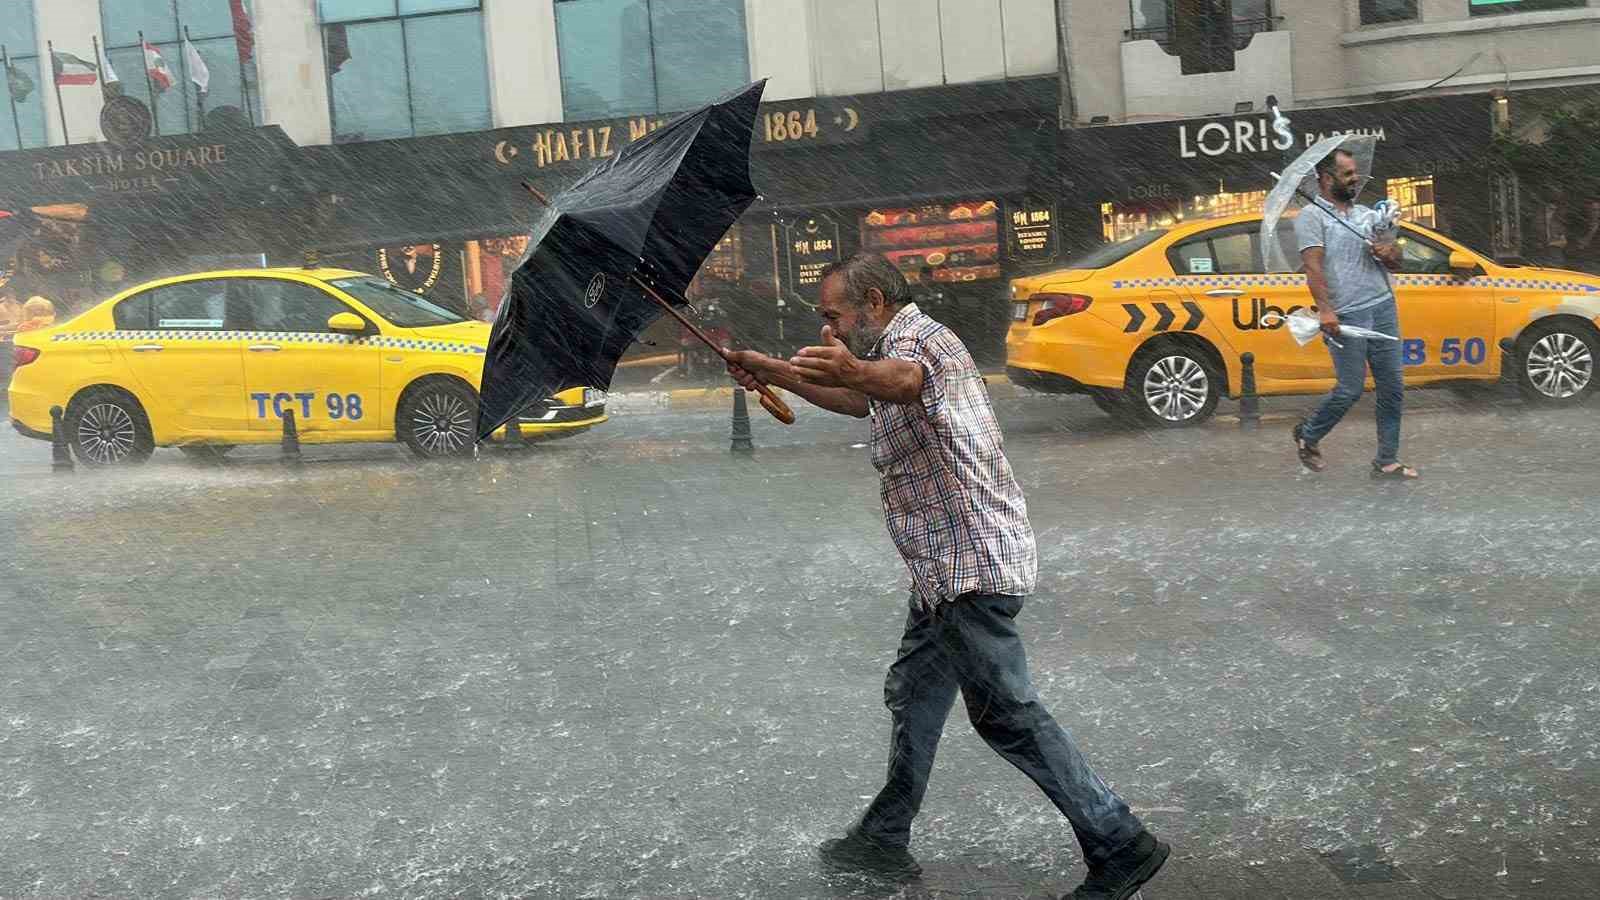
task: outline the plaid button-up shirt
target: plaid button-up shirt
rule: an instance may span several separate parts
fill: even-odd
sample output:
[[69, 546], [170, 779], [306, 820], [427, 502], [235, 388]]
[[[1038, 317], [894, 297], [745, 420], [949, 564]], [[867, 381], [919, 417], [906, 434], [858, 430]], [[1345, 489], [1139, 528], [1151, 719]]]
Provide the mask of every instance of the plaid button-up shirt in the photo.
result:
[[926, 611], [969, 592], [1020, 595], [1032, 593], [1037, 581], [1037, 551], [1023, 495], [1003, 451], [1003, 442], [983, 378], [966, 348], [953, 332], [907, 303], [890, 321], [872, 356], [917, 362], [923, 369], [922, 393], [918, 403], [898, 404], [870, 398], [872, 462], [880, 474], [881, 496], [888, 531], [911, 572], [914, 595]]

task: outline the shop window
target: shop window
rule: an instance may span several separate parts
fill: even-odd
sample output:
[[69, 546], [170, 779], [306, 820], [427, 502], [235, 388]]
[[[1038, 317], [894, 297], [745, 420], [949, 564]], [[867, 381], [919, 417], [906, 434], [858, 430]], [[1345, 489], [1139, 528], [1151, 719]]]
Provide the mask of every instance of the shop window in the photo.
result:
[[1169, 53], [1181, 57], [1183, 74], [1199, 74], [1234, 70], [1234, 54], [1249, 45], [1255, 34], [1273, 30], [1276, 20], [1271, 0], [1129, 0], [1130, 27], [1125, 33], [1126, 40], [1155, 40]]
[[1360, 25], [1375, 25], [1414, 20], [1418, 18], [1417, 0], [1361, 0], [1359, 5]]
[[474, 131], [491, 127], [486, 45], [479, 0], [320, 0], [335, 142], [348, 142]]
[[1469, 13], [1474, 16], [1575, 8], [1587, 7], [1587, 0], [1468, 0]]
[[1388, 197], [1401, 206], [1403, 219], [1430, 228], [1437, 228], [1436, 219], [1435, 187], [1432, 176], [1391, 178], [1386, 180], [1386, 192]]
[[0, 47], [4, 47], [5, 86], [9, 93], [8, 108], [15, 108], [15, 117], [0, 111], [0, 151], [42, 147], [47, 145], [43, 99], [43, 93], [51, 83], [50, 66], [41, 66], [37, 51], [33, 2], [10, 2], [0, 18]]
[[[253, 20], [249, 3], [240, 4], [243, 16], [235, 20], [230, 3], [206, 0], [100, 0], [105, 57], [120, 80], [120, 92], [150, 105], [163, 135], [203, 131], [205, 116], [223, 107], [232, 107], [246, 120], [259, 121], [259, 97], [253, 51]], [[167, 88], [146, 77], [146, 57], [140, 43], [140, 33], [161, 57], [173, 81]], [[201, 94], [191, 77], [190, 65], [180, 43], [186, 31], [208, 74], [206, 93]]]
[[881, 253], [891, 261], [912, 284], [936, 282], [947, 283], [986, 280], [1000, 277], [998, 204], [991, 200], [926, 205], [908, 208], [870, 210], [861, 220], [861, 242], [864, 250]]
[[1196, 218], [1214, 218], [1234, 215], [1260, 213], [1264, 207], [1266, 191], [1232, 192], [1222, 191], [1215, 194], [1180, 197], [1168, 199], [1101, 203], [1103, 239], [1109, 242], [1124, 240], [1151, 229], [1170, 227], [1180, 222]]
[[743, 0], [556, 0], [555, 9], [565, 119], [582, 120], [624, 115], [673, 113], [697, 107], [749, 82], [750, 75]]

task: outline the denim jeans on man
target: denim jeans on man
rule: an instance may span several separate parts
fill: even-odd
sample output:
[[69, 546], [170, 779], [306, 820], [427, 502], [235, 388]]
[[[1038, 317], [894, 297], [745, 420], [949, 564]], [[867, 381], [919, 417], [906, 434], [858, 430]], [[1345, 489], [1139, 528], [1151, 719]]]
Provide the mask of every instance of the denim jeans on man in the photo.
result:
[[[1337, 385], [1304, 425], [1301, 437], [1314, 446], [1333, 429], [1362, 395], [1369, 366], [1376, 386], [1378, 450], [1375, 461], [1380, 467], [1397, 463], [1403, 400], [1403, 366], [1400, 342], [1340, 335], [1337, 346], [1324, 335], [1337, 374]], [[1392, 296], [1387, 302], [1352, 313], [1339, 313], [1340, 324], [1369, 328], [1384, 334], [1400, 336], [1397, 306]]]
[[1099, 865], [1144, 830], [1123, 800], [1091, 770], [1073, 740], [1042, 705], [1029, 676], [1022, 642], [1013, 619], [1023, 606], [1023, 597], [995, 594], [966, 594], [928, 614], [913, 600], [898, 654], [885, 682], [885, 700], [893, 719], [887, 781], [860, 821], [860, 832], [884, 845], [907, 847], [911, 823], [923, 801], [939, 738], [959, 690], [973, 726], [990, 747], [1034, 781], [1069, 820], [1090, 866]]

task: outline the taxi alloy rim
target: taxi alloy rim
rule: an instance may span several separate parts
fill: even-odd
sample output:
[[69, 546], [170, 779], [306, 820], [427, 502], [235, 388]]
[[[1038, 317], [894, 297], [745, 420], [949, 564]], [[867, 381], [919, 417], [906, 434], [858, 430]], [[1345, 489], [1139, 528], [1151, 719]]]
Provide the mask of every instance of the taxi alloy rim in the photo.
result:
[[468, 405], [462, 398], [448, 394], [435, 393], [424, 396], [413, 417], [413, 434], [418, 444], [429, 454], [449, 454], [463, 449], [471, 439], [472, 415]]
[[96, 464], [111, 464], [126, 458], [132, 454], [135, 444], [136, 429], [133, 419], [126, 410], [116, 404], [102, 403], [90, 407], [79, 420], [77, 431], [78, 445], [85, 457]]
[[1587, 344], [1575, 335], [1558, 331], [1545, 336], [1535, 343], [1528, 353], [1526, 367], [1529, 379], [1540, 393], [1552, 399], [1565, 399], [1576, 395], [1587, 387], [1593, 375], [1593, 359]]
[[1209, 394], [1209, 380], [1202, 366], [1188, 356], [1169, 356], [1156, 361], [1147, 372], [1144, 381], [1144, 394], [1147, 406], [1155, 414], [1165, 420], [1175, 422], [1185, 421], [1195, 416], [1203, 409]]

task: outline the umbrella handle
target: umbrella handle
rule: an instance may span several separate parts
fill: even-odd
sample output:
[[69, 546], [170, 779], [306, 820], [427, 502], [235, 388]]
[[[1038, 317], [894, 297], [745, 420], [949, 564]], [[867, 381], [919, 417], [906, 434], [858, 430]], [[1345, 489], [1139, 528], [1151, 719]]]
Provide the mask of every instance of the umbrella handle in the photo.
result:
[[[732, 362], [722, 347], [691, 322], [669, 303], [637, 274], [633, 273], [629, 277], [648, 296], [675, 318], [695, 336], [717, 353], [727, 364]], [[793, 412], [782, 399], [777, 396], [767, 384], [756, 378], [761, 404], [763, 408], [785, 425], [795, 424], [796, 418]]]

